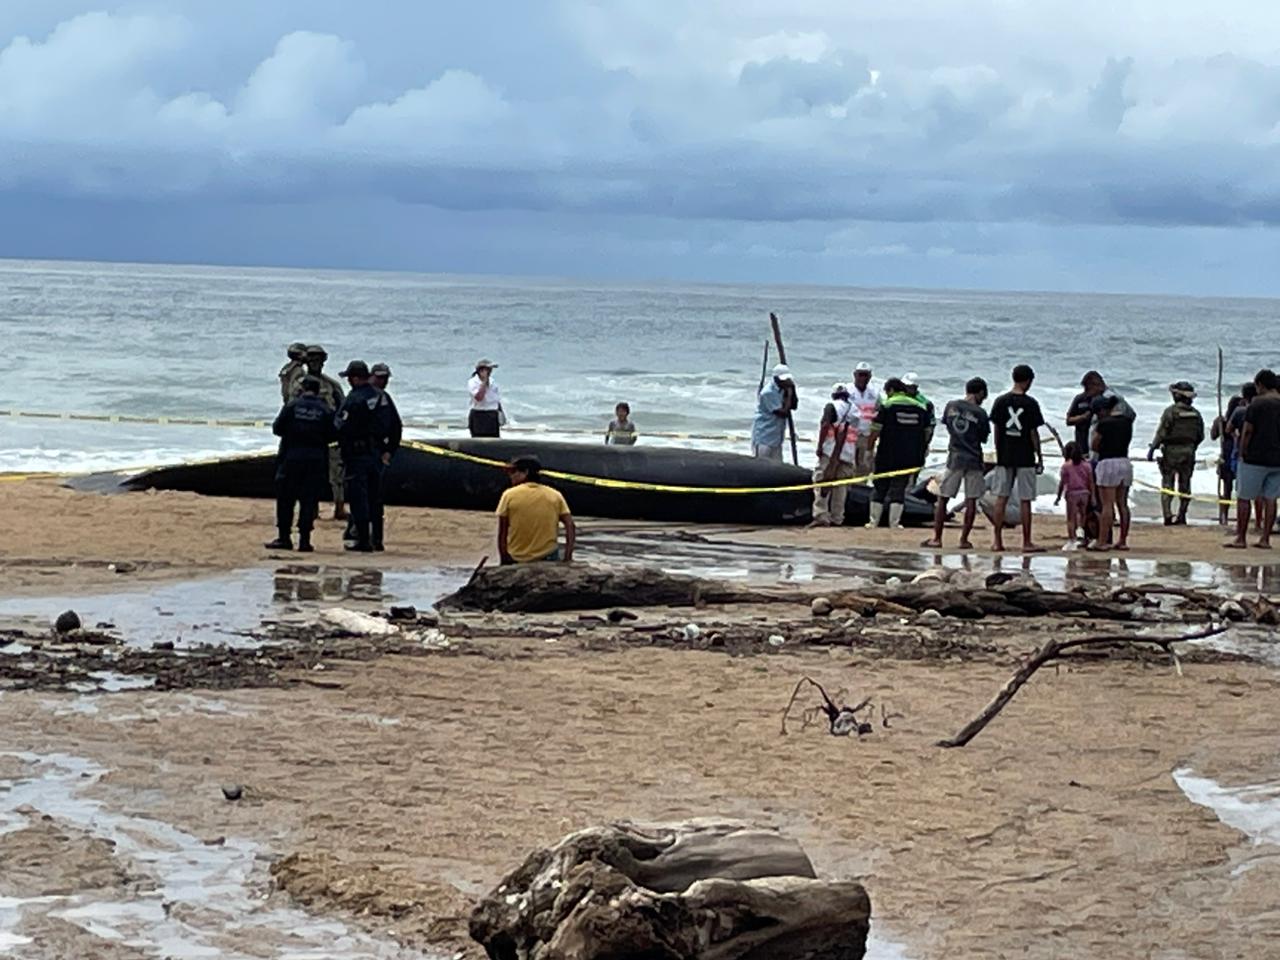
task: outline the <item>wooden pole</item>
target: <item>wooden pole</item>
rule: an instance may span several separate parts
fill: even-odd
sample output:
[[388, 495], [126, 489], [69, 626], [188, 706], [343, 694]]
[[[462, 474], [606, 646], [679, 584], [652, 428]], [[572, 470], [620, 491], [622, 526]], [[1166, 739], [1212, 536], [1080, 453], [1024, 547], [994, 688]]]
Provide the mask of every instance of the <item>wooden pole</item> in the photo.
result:
[[766, 382], [768, 378], [768, 367], [770, 344], [767, 339], [764, 343], [761, 377], [759, 383], [758, 394], [763, 391]]
[[[769, 314], [774, 340], [777, 350], [779, 363], [786, 366], [787, 362], [780, 329], [780, 323], [775, 313], [771, 312]], [[798, 467], [798, 449], [797, 438], [792, 414], [788, 410], [787, 421], [794, 464]]]

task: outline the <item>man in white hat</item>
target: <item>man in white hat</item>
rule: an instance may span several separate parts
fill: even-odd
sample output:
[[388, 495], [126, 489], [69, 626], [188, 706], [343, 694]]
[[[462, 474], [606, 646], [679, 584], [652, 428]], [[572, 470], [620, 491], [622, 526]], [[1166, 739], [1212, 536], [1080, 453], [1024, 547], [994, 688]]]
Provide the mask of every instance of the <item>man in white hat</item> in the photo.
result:
[[856, 475], [865, 475], [872, 472], [872, 457], [870, 441], [870, 426], [882, 401], [881, 388], [872, 383], [872, 367], [868, 362], [862, 361], [854, 368], [852, 382], [848, 388], [850, 400], [857, 412], [859, 423], [855, 451], [855, 465]]
[[783, 446], [788, 416], [798, 405], [793, 377], [787, 365], [780, 364], [774, 367], [770, 381], [759, 393], [756, 414], [752, 431], [752, 455], [757, 458], [781, 462], [783, 458]]

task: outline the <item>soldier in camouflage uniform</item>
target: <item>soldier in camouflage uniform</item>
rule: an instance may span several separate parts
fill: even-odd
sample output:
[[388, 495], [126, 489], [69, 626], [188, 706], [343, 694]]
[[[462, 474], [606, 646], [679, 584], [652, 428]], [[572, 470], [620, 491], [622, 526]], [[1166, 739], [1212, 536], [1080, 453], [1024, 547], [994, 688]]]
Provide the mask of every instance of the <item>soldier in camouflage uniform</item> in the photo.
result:
[[294, 342], [289, 345], [287, 349], [288, 362], [281, 369], [278, 375], [281, 390], [282, 402], [287, 403], [296, 396], [294, 389], [294, 381], [304, 375], [306, 371], [305, 357], [307, 348], [306, 344], [299, 342]]
[[1176, 520], [1172, 510], [1173, 494], [1162, 492], [1161, 499], [1165, 525], [1185, 525], [1190, 499], [1192, 477], [1196, 461], [1196, 449], [1204, 441], [1205, 429], [1203, 418], [1192, 404], [1196, 394], [1193, 385], [1185, 381], [1180, 381], [1169, 386], [1174, 402], [1163, 412], [1157, 431], [1148, 451], [1148, 460], [1154, 459], [1157, 449], [1161, 451], [1160, 464], [1163, 490], [1176, 490], [1184, 496], [1177, 497], [1179, 504]]
[[[306, 347], [305, 356], [307, 372], [319, 379], [321, 384], [319, 396], [336, 414], [345, 399], [345, 394], [339, 382], [323, 373], [323, 368], [328, 355], [322, 346], [313, 345]], [[335, 446], [329, 450], [329, 481], [334, 503], [333, 519], [338, 520], [347, 519], [343, 478], [343, 465], [339, 449]], [[295, 377], [290, 399], [296, 399], [302, 392], [301, 377]]]

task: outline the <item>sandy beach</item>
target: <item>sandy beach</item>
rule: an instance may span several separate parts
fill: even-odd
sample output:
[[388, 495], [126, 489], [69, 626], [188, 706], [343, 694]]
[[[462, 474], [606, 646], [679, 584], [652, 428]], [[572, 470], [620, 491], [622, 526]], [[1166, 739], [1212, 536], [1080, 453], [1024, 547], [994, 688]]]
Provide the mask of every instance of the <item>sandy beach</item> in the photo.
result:
[[[1173, 777], [1180, 770], [1233, 788], [1280, 779], [1274, 734], [1280, 721], [1280, 675], [1264, 664], [1206, 659], [1176, 670], [1161, 656], [1078, 661], [1042, 671], [988, 729], [963, 750], [935, 746], [981, 708], [1027, 652], [1068, 621], [985, 621], [976, 625], [887, 621], [885, 635], [948, 636], [950, 646], [908, 661], [888, 647], [794, 648], [739, 655], [602, 639], [567, 613], [560, 634], [543, 637], [535, 620], [475, 614], [458, 620], [461, 639], [453, 648], [360, 660], [332, 657], [260, 689], [132, 691], [92, 696], [41, 689], [0, 694], [0, 781], [38, 779], [56, 757], [80, 758], [104, 772], [59, 787], [123, 820], [112, 844], [66, 814], [70, 800], [21, 809], [17, 828], [0, 836], [0, 895], [28, 902], [12, 934], [27, 939], [17, 957], [93, 956], [124, 960], [151, 955], [59, 913], [58, 896], [149, 902], [173, 895], [148, 884], [149, 863], [120, 840], [158, 822], [212, 851], [252, 848], [244, 881], [257, 911], [299, 910], [407, 950], [482, 955], [466, 938], [465, 919], [475, 901], [535, 847], [602, 820], [730, 816], [781, 827], [801, 839], [822, 875], [861, 878], [873, 899], [873, 933], [908, 957], [1280, 957], [1280, 860], [1275, 843], [1256, 843], [1189, 798]], [[10, 595], [97, 589], [120, 580], [155, 582], [281, 562], [259, 546], [270, 530], [271, 504], [166, 494], [101, 497], [36, 481], [0, 485], [0, 505], [12, 522], [3, 557]], [[440, 563], [467, 569], [492, 548], [489, 516], [396, 509], [388, 554], [354, 559], [337, 551], [338, 527], [329, 523], [318, 540], [324, 564], [413, 569]], [[863, 738], [838, 738], [794, 720], [779, 733], [780, 714], [798, 679], [807, 674], [850, 701], [868, 696], [903, 717]], [[922, 531], [708, 531], [707, 542], [859, 553], [915, 550]], [[1212, 560], [1219, 529], [1143, 527], [1131, 558], [1173, 563]], [[219, 928], [204, 941], [231, 955], [248, 954], [263, 929], [207, 920], [211, 905], [165, 905], [187, 930]], [[645, 612], [651, 618], [804, 621], [807, 607]], [[583, 542], [621, 536], [618, 525], [587, 523]], [[224, 800], [222, 784], [244, 785], [241, 801]], [[639, 527], [632, 549], [650, 549]]]

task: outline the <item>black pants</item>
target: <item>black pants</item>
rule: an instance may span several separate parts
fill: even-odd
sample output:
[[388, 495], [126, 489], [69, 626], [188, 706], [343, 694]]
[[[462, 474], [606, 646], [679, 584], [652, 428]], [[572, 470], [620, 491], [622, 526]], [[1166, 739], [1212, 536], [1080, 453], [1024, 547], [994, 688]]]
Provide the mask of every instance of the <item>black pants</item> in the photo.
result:
[[907, 489], [912, 478], [909, 474], [891, 477], [880, 478], [873, 481], [873, 503], [904, 503]]
[[495, 410], [473, 410], [469, 413], [469, 425], [470, 433], [473, 438], [498, 438], [500, 434], [500, 419], [499, 412]]
[[371, 454], [344, 454], [344, 483], [357, 545], [381, 545], [383, 540], [384, 516], [382, 481], [384, 467], [379, 458]]
[[289, 540], [292, 528], [295, 502], [299, 504], [298, 517], [298, 531], [303, 541], [308, 540], [318, 513], [318, 503], [328, 484], [328, 462], [326, 454], [323, 459], [307, 460], [278, 460], [275, 482], [277, 501], [277, 526], [280, 539]]

